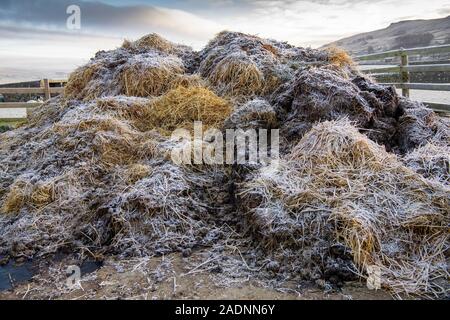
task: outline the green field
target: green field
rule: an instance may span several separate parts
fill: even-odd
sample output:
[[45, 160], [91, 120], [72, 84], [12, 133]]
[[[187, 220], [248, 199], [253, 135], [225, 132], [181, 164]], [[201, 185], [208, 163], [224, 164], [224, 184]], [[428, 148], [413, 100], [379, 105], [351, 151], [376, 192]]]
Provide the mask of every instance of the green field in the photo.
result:
[[23, 119], [0, 119], [0, 127], [7, 126], [15, 127], [25, 122], [27, 120]]

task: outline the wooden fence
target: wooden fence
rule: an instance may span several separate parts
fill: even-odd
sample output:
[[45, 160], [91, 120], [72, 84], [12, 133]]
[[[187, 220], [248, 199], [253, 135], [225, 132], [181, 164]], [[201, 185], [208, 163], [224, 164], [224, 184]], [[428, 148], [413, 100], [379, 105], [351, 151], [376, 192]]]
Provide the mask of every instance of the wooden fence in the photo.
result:
[[[43, 95], [45, 101], [49, 99], [54, 95], [63, 93], [63, 86], [68, 80], [56, 80], [44, 79], [40, 81], [40, 87], [14, 88], [10, 88], [6, 87], [4, 88], [0, 87], [0, 94], [17, 94], [21, 95], [28, 94], [36, 94]], [[0, 109], [27, 109], [35, 107], [43, 104], [38, 102], [36, 103], [11, 102], [0, 102]], [[59, 84], [59, 87], [51, 87], [51, 84]]]
[[[398, 73], [400, 76], [401, 82], [397, 83], [384, 83], [387, 85], [392, 85], [402, 90], [402, 95], [406, 97], [410, 97], [410, 90], [423, 90], [446, 91], [450, 91], [450, 84], [434, 83], [410, 83], [410, 73], [435, 72], [450, 72], [450, 64], [445, 63], [421, 65], [411, 65], [409, 61], [410, 56], [418, 55], [423, 56], [445, 53], [450, 53], [450, 45], [444, 45], [440, 46], [436, 46], [410, 49], [402, 49], [373, 54], [365, 55], [356, 57], [358, 61], [371, 61], [397, 57], [401, 59], [399, 65], [384, 67], [363, 70], [366, 72], [373, 75], [382, 74], [389, 74]], [[423, 103], [438, 112], [450, 113], [450, 105], [442, 103], [425, 102]]]
[[[409, 65], [409, 57], [417, 54], [421, 56], [444, 53], [450, 53], [450, 45], [445, 45], [441, 46], [436, 46], [420, 48], [395, 50], [386, 52], [366, 55], [356, 57], [357, 61], [372, 61], [398, 57], [400, 60], [400, 64], [391, 66], [363, 70], [371, 75], [382, 74], [389, 74], [398, 73], [401, 79], [401, 83], [384, 83], [387, 85], [393, 85], [402, 90], [403, 96], [410, 97], [410, 90], [425, 90], [450, 91], [450, 84], [434, 83], [410, 83], [410, 73], [421, 72], [450, 72], [450, 64], [445, 63], [421, 65]], [[43, 94], [45, 100], [49, 100], [53, 94], [61, 94], [64, 90], [63, 86], [68, 81], [64, 80], [55, 80], [43, 79], [40, 83], [40, 87], [22, 88], [0, 88], [0, 94]], [[0, 104], [0, 109], [29, 109], [40, 105], [42, 103], [4, 102]], [[438, 112], [450, 113], [450, 105], [442, 103], [424, 102], [428, 106]], [[59, 87], [51, 87], [52, 84], [59, 84]]]

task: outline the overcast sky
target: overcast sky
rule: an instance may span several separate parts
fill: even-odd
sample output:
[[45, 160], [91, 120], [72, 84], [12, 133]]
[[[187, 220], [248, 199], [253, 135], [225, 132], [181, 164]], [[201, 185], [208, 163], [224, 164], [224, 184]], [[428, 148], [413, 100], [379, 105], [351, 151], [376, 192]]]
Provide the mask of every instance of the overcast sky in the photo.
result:
[[[446, 0], [426, 0], [426, 6], [422, 0], [259, 0], [167, 0], [132, 0], [128, 1], [110, 0], [91, 1], [61, 0], [0, 0], [0, 73], [9, 68], [47, 68], [49, 59], [52, 69], [70, 69], [85, 62], [98, 50], [115, 48], [120, 45], [124, 38], [135, 39], [147, 33], [156, 32], [171, 40], [189, 45], [199, 49], [218, 32], [225, 29], [245, 32], [286, 41], [296, 45], [317, 47], [326, 43], [355, 34], [387, 27], [390, 23], [402, 20], [422, 18], [426, 19], [443, 17], [450, 14], [450, 2]], [[67, 7], [74, 4], [81, 8], [81, 30], [70, 30], [66, 28]]]

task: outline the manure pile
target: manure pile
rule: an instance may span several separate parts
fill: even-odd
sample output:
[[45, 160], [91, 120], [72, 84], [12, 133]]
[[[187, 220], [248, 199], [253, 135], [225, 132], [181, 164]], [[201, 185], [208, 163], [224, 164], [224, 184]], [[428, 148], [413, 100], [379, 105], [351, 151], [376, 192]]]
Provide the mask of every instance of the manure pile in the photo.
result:
[[[372, 271], [377, 269], [381, 286], [396, 294], [415, 294], [425, 296], [448, 296], [450, 180], [449, 175], [450, 123], [420, 104], [398, 96], [393, 88], [381, 86], [362, 74], [346, 54], [337, 49], [325, 51], [295, 47], [286, 43], [233, 32], [221, 32], [200, 53], [152, 34], [108, 52], [101, 51], [86, 65], [71, 74], [63, 96], [50, 100], [31, 114], [27, 124], [0, 135], [0, 256], [16, 259], [32, 259], [62, 252], [102, 259], [107, 256], [122, 258], [160, 255], [181, 252], [186, 256], [198, 248], [215, 248], [234, 245], [254, 277], [274, 286], [288, 280], [323, 281], [335, 285], [345, 281], [373, 276]], [[192, 129], [193, 121], [203, 121], [203, 128], [280, 129], [280, 160], [266, 165], [178, 165], [171, 160], [171, 151], [179, 144], [169, 136], [177, 128]]]

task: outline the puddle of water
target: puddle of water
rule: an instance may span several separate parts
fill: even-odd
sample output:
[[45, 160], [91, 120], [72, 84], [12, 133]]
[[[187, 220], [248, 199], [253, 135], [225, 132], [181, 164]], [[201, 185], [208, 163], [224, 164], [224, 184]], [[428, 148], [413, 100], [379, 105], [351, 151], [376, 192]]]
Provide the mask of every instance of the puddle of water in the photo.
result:
[[80, 269], [82, 277], [83, 276], [94, 272], [101, 268], [103, 266], [103, 262], [102, 261], [98, 261], [86, 260], [81, 264]]
[[[29, 281], [33, 278], [32, 277], [38, 273], [36, 266], [36, 264], [31, 261], [21, 264], [17, 264], [11, 259], [6, 265], [0, 266], [0, 291], [11, 290], [15, 286], [21, 283]], [[103, 266], [103, 261], [85, 260], [79, 265], [82, 276], [92, 273], [99, 269]], [[58, 260], [57, 258], [54, 260]]]
[[36, 273], [33, 267], [32, 262], [26, 262], [20, 265], [15, 264], [14, 260], [9, 262], [9, 263], [3, 266], [0, 266], [0, 291], [12, 289], [14, 284], [14, 286], [22, 282], [29, 281]]

